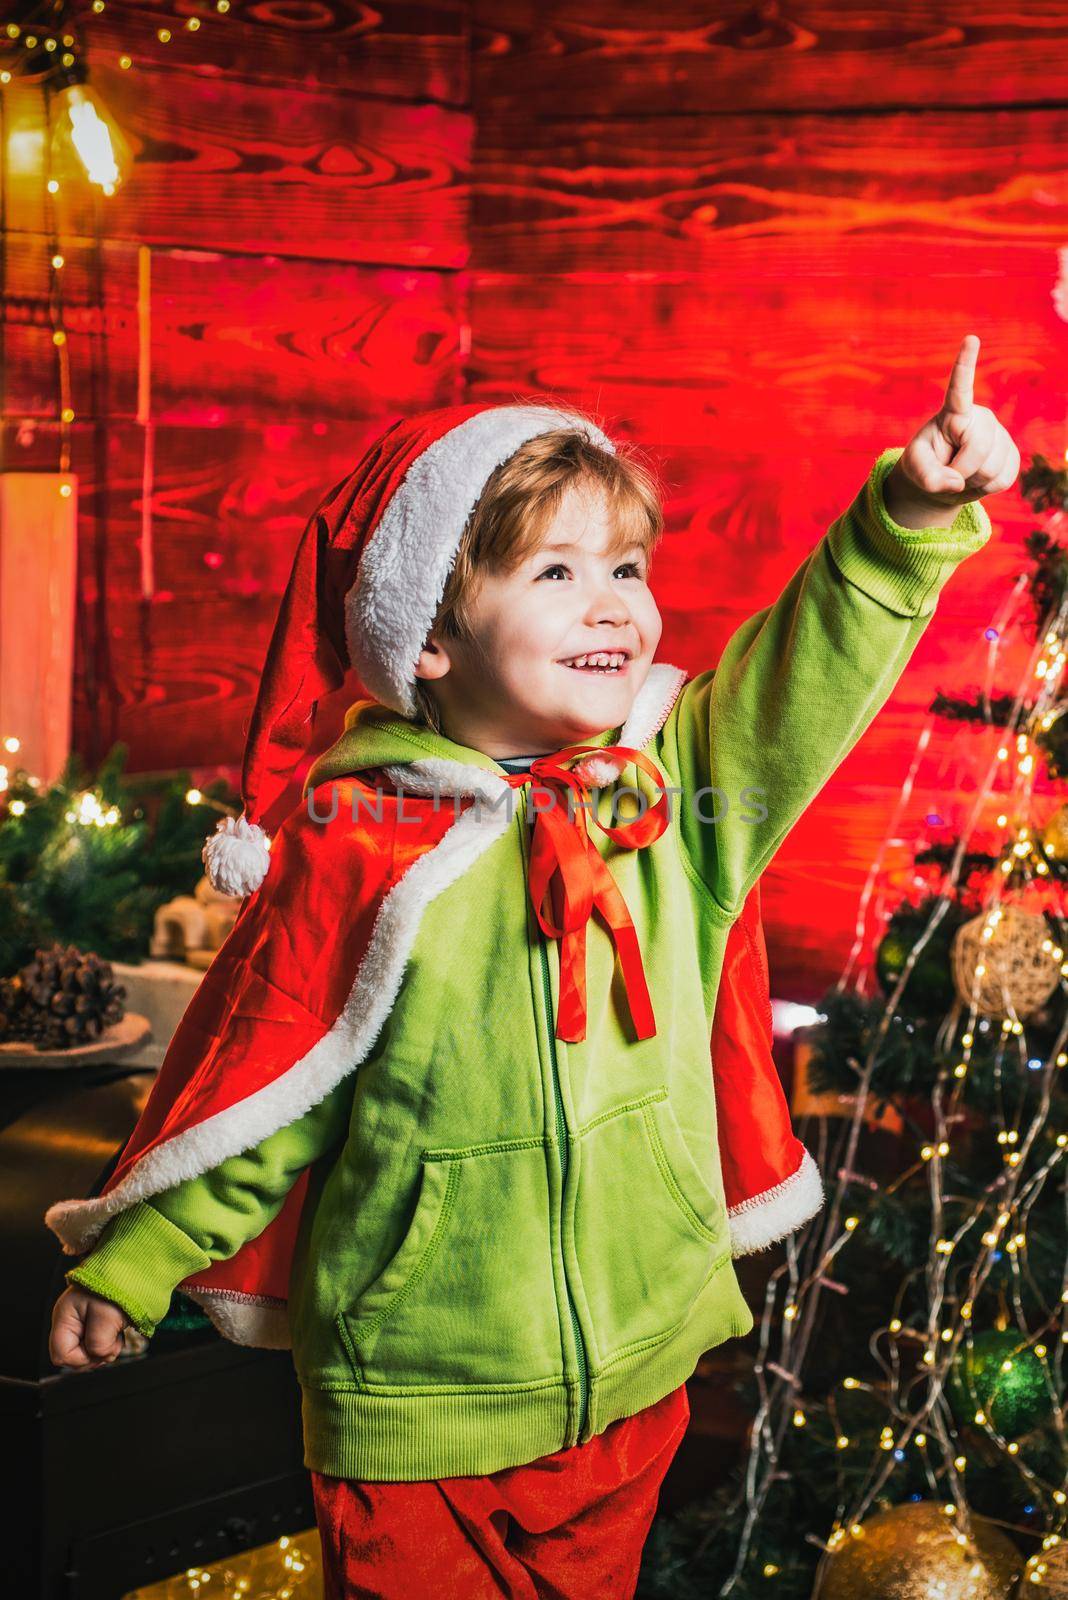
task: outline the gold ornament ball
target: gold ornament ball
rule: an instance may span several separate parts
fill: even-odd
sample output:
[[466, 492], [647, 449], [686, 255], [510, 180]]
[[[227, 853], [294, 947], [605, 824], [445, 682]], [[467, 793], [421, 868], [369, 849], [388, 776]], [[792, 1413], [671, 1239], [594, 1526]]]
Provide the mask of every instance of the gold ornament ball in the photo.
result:
[[[991, 938], [981, 937], [989, 922], [985, 912], [960, 926], [951, 945], [951, 963], [955, 987], [963, 1006], [971, 1005], [973, 993], [978, 1014], [1003, 1017], [1009, 1014], [1009, 1001], [1018, 1018], [1027, 1018], [1044, 1004], [1060, 982], [1060, 966], [1049, 951], [1041, 947], [1051, 939], [1046, 918], [1002, 903], [998, 920], [991, 925]], [[977, 976], [979, 966], [985, 970]]]
[[1047, 822], [1040, 836], [1047, 858], [1062, 864], [1068, 860], [1068, 805], [1060, 807]]
[[848, 1534], [836, 1553], [829, 1558], [819, 1600], [1010, 1600], [1025, 1563], [1016, 1545], [998, 1529], [971, 1514], [973, 1545], [962, 1546], [955, 1540], [959, 1515], [948, 1516], [941, 1505], [930, 1502], [906, 1503], [869, 1516], [856, 1535]]
[[1041, 1550], [1029, 1559], [1019, 1586], [1018, 1600], [1056, 1600], [1068, 1600], [1068, 1544], [1062, 1543], [1045, 1550]]

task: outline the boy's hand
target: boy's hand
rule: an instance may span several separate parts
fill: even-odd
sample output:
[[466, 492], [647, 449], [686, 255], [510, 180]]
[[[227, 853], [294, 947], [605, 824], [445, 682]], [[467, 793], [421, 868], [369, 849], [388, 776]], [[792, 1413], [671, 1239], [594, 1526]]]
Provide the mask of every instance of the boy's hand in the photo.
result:
[[883, 482], [883, 500], [892, 518], [906, 527], [950, 526], [961, 505], [1010, 488], [1017, 478], [1021, 462], [1017, 446], [990, 409], [973, 404], [973, 379], [981, 340], [970, 333], [962, 340], [940, 410], [919, 429]]
[[53, 1309], [49, 1353], [54, 1365], [88, 1370], [115, 1360], [124, 1350], [123, 1330], [132, 1320], [113, 1302], [95, 1294], [76, 1284], [70, 1284], [58, 1298]]

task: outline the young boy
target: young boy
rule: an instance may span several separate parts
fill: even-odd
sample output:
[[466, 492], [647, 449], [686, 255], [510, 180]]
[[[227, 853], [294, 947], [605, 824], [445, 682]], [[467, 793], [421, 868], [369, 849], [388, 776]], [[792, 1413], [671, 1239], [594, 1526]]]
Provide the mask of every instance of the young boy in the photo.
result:
[[[793, 1135], [780, 1089], [716, 1050], [713, 1020], [727, 952], [760, 874], [801, 812], [867, 728], [904, 669], [955, 566], [991, 535], [979, 499], [1014, 482], [1019, 452], [970, 390], [979, 342], [963, 341], [943, 406], [904, 449], [884, 451], [853, 503], [799, 567], [776, 602], [738, 627], [716, 668], [693, 677], [655, 659], [662, 623], [647, 580], [663, 517], [653, 478], [585, 416], [540, 405], [453, 408], [396, 424], [318, 508], [302, 540], [271, 645], [245, 752], [243, 817], [225, 822], [204, 850], [214, 881], [249, 898], [184, 1017], [138, 1125], [99, 1197], [56, 1203], [45, 1218], [72, 1255], [94, 1245], [54, 1307], [51, 1352], [55, 1363], [90, 1368], [119, 1355], [127, 1320], [151, 1336], [179, 1284], [238, 1342], [293, 1348], [329, 1596], [408, 1594], [630, 1596], [661, 1481], [687, 1422], [685, 1382], [703, 1351], [752, 1328], [732, 1258], [786, 1236], [823, 1203], [816, 1164]], [[353, 666], [367, 690], [269, 843], [264, 828], [306, 743], [315, 702]]]

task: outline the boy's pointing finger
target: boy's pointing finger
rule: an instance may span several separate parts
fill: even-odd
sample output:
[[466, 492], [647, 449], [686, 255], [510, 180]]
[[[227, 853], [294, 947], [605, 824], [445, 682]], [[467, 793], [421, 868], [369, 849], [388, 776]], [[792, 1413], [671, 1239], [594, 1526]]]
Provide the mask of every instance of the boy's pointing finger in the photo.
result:
[[965, 415], [971, 410], [973, 403], [973, 382], [980, 342], [978, 336], [969, 333], [962, 341], [946, 389], [943, 411]]

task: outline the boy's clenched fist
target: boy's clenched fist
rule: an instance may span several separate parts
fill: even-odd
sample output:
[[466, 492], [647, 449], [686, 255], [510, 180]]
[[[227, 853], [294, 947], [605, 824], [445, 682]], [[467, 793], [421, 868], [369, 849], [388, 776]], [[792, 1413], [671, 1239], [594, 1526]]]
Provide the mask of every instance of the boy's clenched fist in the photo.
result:
[[95, 1294], [76, 1284], [71, 1284], [57, 1299], [53, 1308], [49, 1352], [53, 1365], [82, 1369], [94, 1368], [112, 1361], [122, 1354], [124, 1348], [123, 1329], [132, 1321], [116, 1303]]

